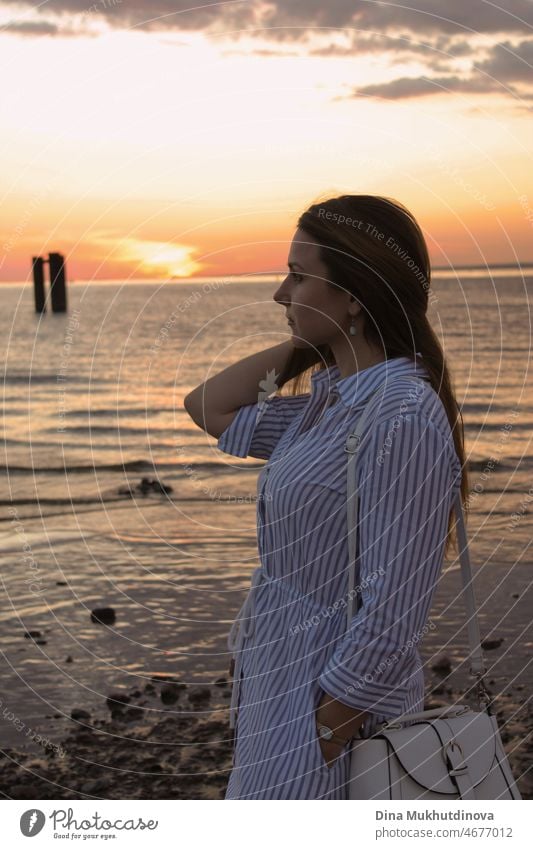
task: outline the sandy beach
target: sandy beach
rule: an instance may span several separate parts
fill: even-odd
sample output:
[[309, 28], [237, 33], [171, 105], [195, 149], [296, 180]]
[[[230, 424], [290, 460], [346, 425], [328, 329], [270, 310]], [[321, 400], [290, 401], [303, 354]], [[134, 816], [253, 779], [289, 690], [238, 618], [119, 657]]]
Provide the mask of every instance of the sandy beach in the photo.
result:
[[[129, 587], [116, 573], [113, 579], [123, 601], [113, 602], [117, 619], [112, 626], [89, 621], [93, 602], [75, 582], [80, 570], [80, 535], [75, 526], [82, 521], [85, 540], [93, 528], [103, 534], [109, 521], [115, 532], [134, 526], [132, 511], [150, 518], [154, 538], [165, 529], [165, 513], [174, 506], [154, 496], [109, 509], [60, 518], [65, 542], [51, 546], [67, 568], [61, 574], [46, 570], [50, 588], [46, 595], [50, 608], [78, 621], [78, 644], [69, 641], [56, 616], [24, 616], [24, 626], [36, 636], [25, 638], [21, 629], [13, 643], [13, 672], [1, 706], [5, 744], [0, 759], [0, 791], [4, 798], [143, 798], [222, 799], [232, 764], [232, 733], [227, 722], [230, 693], [226, 633], [244, 597], [255, 562], [255, 538], [211, 541], [227, 566], [217, 572], [198, 559], [188, 574], [180, 566], [180, 581], [173, 581], [174, 605], [182, 612], [170, 636], [160, 627], [155, 654], [139, 639], [128, 648]], [[494, 701], [502, 737], [523, 797], [532, 799], [533, 711], [530, 700], [531, 690], [529, 616], [526, 594], [530, 565], [511, 562], [491, 563], [490, 579], [478, 593], [482, 635], [486, 646], [487, 682]], [[463, 700], [475, 706], [473, 697], [461, 698], [470, 681], [465, 661], [466, 639], [458, 569], [447, 567], [439, 585], [421, 652], [426, 668], [426, 708]], [[153, 555], [157, 540], [129, 541], [138, 563], [145, 557], [161, 576], [165, 563]], [[121, 631], [120, 669], [113, 671], [105, 664], [105, 647], [113, 645]], [[91, 538], [92, 556], [110, 557], [106, 535]], [[175, 538], [176, 544], [198, 554], [206, 545], [191, 532], [187, 540]], [[213, 504], [212, 523], [221, 525], [235, 504]], [[190, 500], [179, 504], [188, 517], [206, 512], [203, 502]], [[144, 597], [135, 596], [135, 610], [153, 605], [154, 588], [148, 584]], [[238, 506], [239, 518], [246, 527], [254, 518], [254, 504]], [[27, 534], [37, 537], [36, 520], [22, 519]], [[476, 515], [472, 515], [470, 533], [476, 538]], [[34, 664], [40, 652], [46, 652], [47, 662]], [[35, 678], [23, 671], [35, 668]], [[108, 592], [99, 599], [109, 603]]]
[[[102, 718], [93, 717], [81, 708], [73, 711], [73, 718], [65, 721], [65, 732], [59, 744], [52, 747], [46, 740], [40, 743], [41, 753], [35, 753], [12, 748], [3, 749], [0, 759], [0, 791], [3, 798], [20, 799], [151, 799], [223, 799], [232, 761], [232, 733], [227, 722], [227, 709], [222, 705], [230, 700], [229, 680], [222, 678], [211, 686], [191, 687], [169, 676], [154, 676], [143, 688], [111, 693], [99, 712]], [[531, 777], [533, 712], [525, 697], [524, 686], [511, 684], [497, 695], [491, 686], [502, 739], [523, 799], [533, 799], [533, 781]], [[471, 698], [461, 699], [462, 693], [452, 686], [459, 676], [433, 673], [428, 676], [430, 680], [425, 709], [462, 701], [476, 705]]]
[[[232, 760], [232, 733], [227, 724], [224, 711], [210, 707], [211, 700], [217, 701], [215, 687], [191, 690], [188, 699], [186, 689], [176, 699], [189, 712], [181, 715], [176, 707], [166, 710], [158, 720], [148, 719], [147, 704], [169, 697], [173, 687], [178, 692], [180, 684], [155, 680], [145, 685], [145, 690], [115, 695], [114, 708], [106, 719], [91, 721], [83, 717], [75, 722], [62, 740], [59, 751], [43, 750], [42, 754], [31, 754], [13, 749], [4, 750], [0, 763], [0, 785], [3, 798], [20, 799], [154, 799], [223, 799]], [[520, 692], [511, 692], [498, 699], [496, 708], [503, 742], [523, 799], [533, 799], [533, 785], [530, 771], [532, 750], [531, 733], [533, 714], [520, 699]], [[434, 696], [427, 700], [427, 708], [458, 700], [460, 695], [444, 682], [435, 683]], [[218, 689], [224, 701], [229, 698], [229, 688], [222, 681]], [[128, 701], [122, 708], [118, 696]], [[189, 713], [195, 703], [198, 712]]]

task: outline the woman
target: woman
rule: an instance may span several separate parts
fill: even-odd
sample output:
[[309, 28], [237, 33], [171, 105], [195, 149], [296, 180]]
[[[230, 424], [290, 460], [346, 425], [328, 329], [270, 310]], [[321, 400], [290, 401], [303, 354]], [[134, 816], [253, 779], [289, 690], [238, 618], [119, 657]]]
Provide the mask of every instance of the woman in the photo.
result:
[[[289, 273], [273, 296], [290, 321], [291, 339], [235, 363], [191, 392], [184, 403], [196, 423], [217, 439], [219, 448], [230, 455], [268, 460], [259, 473], [257, 519], [260, 566], [254, 573], [250, 592], [227, 641], [235, 659], [231, 723], [235, 730], [234, 760], [225, 799], [344, 799], [347, 795], [350, 738], [371, 735], [383, 722], [401, 714], [424, 709], [424, 677], [417, 646], [425, 633], [432, 595], [452, 539], [452, 499], [460, 486], [464, 502], [467, 493], [462, 426], [443, 352], [427, 318], [430, 271], [427, 249], [419, 226], [403, 205], [384, 197], [347, 195], [314, 204], [300, 216], [288, 258]], [[357, 463], [359, 498], [359, 609], [346, 630], [348, 563], [345, 442], [373, 391], [385, 387], [362, 436]], [[294, 394], [271, 394], [291, 380]], [[302, 380], [310, 374], [310, 391], [300, 392]]]

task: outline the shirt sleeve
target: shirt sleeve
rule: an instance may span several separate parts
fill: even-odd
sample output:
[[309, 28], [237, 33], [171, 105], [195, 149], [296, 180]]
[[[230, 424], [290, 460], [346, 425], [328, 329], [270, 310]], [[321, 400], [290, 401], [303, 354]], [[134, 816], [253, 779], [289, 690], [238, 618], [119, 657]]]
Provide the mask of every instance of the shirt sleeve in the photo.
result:
[[359, 492], [359, 518], [358, 537], [360, 606], [349, 627], [334, 649], [319, 678], [322, 689], [339, 701], [351, 707], [388, 718], [400, 715], [407, 707], [410, 678], [420, 672], [416, 649], [427, 630], [427, 619], [433, 594], [442, 567], [449, 514], [456, 489], [460, 484], [461, 466], [453, 446], [453, 438], [447, 439], [428, 418], [407, 414], [399, 421], [396, 417], [378, 425], [369, 440], [368, 451], [361, 447], [361, 468], [357, 469]]
[[287, 429], [297, 416], [301, 414], [309, 402], [310, 393], [301, 395], [287, 396], [272, 396], [258, 403], [240, 407], [231, 423], [219, 437], [217, 447], [224, 452], [237, 457], [251, 457], [268, 460], [277, 444]]

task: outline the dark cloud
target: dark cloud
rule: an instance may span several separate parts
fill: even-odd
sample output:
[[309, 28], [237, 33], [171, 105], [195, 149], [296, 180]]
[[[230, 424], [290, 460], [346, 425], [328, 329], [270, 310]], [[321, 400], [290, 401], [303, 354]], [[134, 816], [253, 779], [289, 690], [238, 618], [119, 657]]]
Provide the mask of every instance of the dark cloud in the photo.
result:
[[[190, 0], [100, 0], [92, 4], [85, 0], [54, 0], [41, 4], [22, 1], [24, 5], [47, 14], [97, 14], [106, 19], [112, 26], [156, 30], [180, 29], [185, 30], [201, 30], [219, 26], [220, 30], [247, 27], [259, 27], [262, 31], [256, 33], [273, 40], [300, 39], [304, 30], [316, 28], [355, 28], [364, 32], [401, 30], [420, 35], [487, 33], [530, 33], [533, 25], [533, 0], [509, 0], [499, 5], [488, 0], [412, 0], [408, 3], [395, 0], [380, 2], [376, 0], [280, 0], [267, 4], [262, 0], [223, 0], [219, 3], [198, 3], [195, 7]], [[5, 6], [21, 6], [7, 2]]]
[[[408, 34], [400, 35], [373, 34], [361, 37], [355, 36], [350, 43], [343, 44], [333, 43], [318, 47], [312, 47], [309, 38], [304, 36], [298, 41], [299, 50], [272, 48], [262, 48], [230, 49], [225, 51], [225, 55], [247, 55], [271, 57], [300, 56], [304, 54], [309, 56], [325, 58], [349, 58], [371, 54], [390, 56], [394, 62], [413, 60], [421, 62], [434, 72], [445, 73], [454, 73], [453, 61], [456, 57], [473, 56], [472, 43], [466, 39], [442, 36], [428, 41], [418, 41]], [[294, 45], [294, 41], [290, 41], [287, 46]]]
[[491, 50], [488, 58], [477, 66], [478, 70], [500, 81], [533, 83], [533, 39], [524, 41], [514, 46], [508, 42], [495, 45]]
[[52, 36], [57, 35], [59, 29], [57, 24], [46, 21], [22, 21], [8, 24], [0, 28], [0, 32], [9, 32], [23, 35], [34, 36]]
[[309, 51], [310, 55], [329, 57], [340, 57], [360, 55], [368, 53], [381, 53], [392, 52], [397, 55], [416, 56], [421, 55], [427, 58], [438, 55], [444, 58], [451, 58], [472, 54], [472, 44], [463, 38], [457, 39], [442, 36], [428, 41], [419, 41], [410, 34], [400, 35], [388, 35], [384, 33], [367, 36], [355, 36], [350, 44], [346, 45], [331, 44], [320, 48], [315, 48]]
[[516, 45], [506, 42], [495, 45], [491, 48], [488, 56], [484, 61], [472, 66], [469, 77], [461, 77], [455, 74], [436, 77], [403, 77], [384, 83], [370, 85], [353, 89], [350, 97], [357, 97], [361, 96], [400, 99], [455, 92], [474, 93], [498, 92], [502, 94], [508, 94], [529, 100], [533, 95], [527, 91], [518, 91], [512, 87], [511, 83], [533, 84], [533, 39], [523, 41]]
[[483, 93], [497, 90], [503, 93], [503, 89], [498, 83], [487, 78], [463, 78], [456, 76], [433, 77], [421, 77], [403, 77], [387, 83], [375, 84], [353, 89], [352, 93], [349, 97], [367, 96], [394, 99], [401, 99], [456, 92]]
[[[98, 18], [105, 21], [112, 27], [122, 29], [137, 29], [154, 31], [182, 30], [186, 31], [207, 29], [215, 22], [222, 18], [233, 2], [241, 8], [241, 18], [244, 25], [253, 21], [257, 4], [254, 0], [249, 4], [244, 0], [227, 0], [220, 3], [212, 2], [196, 3], [185, 0], [153, 0], [94, 0], [52, 0], [40, 4], [23, 0], [19, 0], [15, 3], [4, 2], [4, 6], [13, 6], [13, 10], [20, 12], [21, 6], [33, 8], [34, 12], [49, 15], [56, 14], [59, 24], [59, 35], [71, 34], [69, 25], [72, 21], [71, 15], [80, 16], [87, 21]], [[63, 24], [66, 25], [67, 32], [63, 32]]]
[[[236, 43], [250, 37], [298, 48], [314, 56], [352, 56], [375, 53], [389, 55], [393, 63], [415, 58], [425, 66], [430, 76], [407, 77], [354, 89], [349, 97], [371, 96], [399, 99], [454, 92], [482, 93], [496, 91], [516, 95], [510, 84], [514, 82], [532, 83], [533, 49], [533, 0], [506, 0], [505, 5], [487, 0], [391, 0], [249, 0], [223, 0], [219, 3], [202, 2], [193, 7], [194, 0], [97, 0], [92, 4], [86, 0], [52, 0], [43, 4], [18, 0], [17, 4], [4, 1], [4, 7], [13, 7], [14, 19], [2, 30], [21, 35], [72, 35], [94, 31], [88, 21], [105, 20], [113, 28], [163, 32], [200, 31], [211, 37], [225, 35]], [[352, 41], [346, 47], [333, 44], [318, 48], [310, 40], [314, 34], [328, 35], [330, 30], [340, 31]], [[494, 46], [482, 49], [486, 57], [474, 64], [480, 50], [473, 38], [476, 34], [493, 36]], [[458, 72], [454, 60], [457, 56], [472, 58], [470, 72]], [[270, 51], [262, 45], [255, 53], [265, 56], [277, 56], [276, 45]], [[513, 48], [508, 38], [523, 37], [526, 32], [530, 37]], [[27, 22], [20, 15], [21, 6], [34, 14], [33, 20]]]
[[311, 26], [354, 27], [367, 31], [376, 30], [407, 30], [413, 33], [449, 34], [462, 33], [530, 32], [533, 24], [533, 0], [509, 0], [499, 5], [488, 0], [440, 0], [422, 0], [378, 2], [374, 0], [331, 0], [327, 3], [317, 0], [284, 0], [277, 4], [276, 11], [272, 18], [272, 23], [288, 22]]
[[354, 38], [351, 44], [347, 45], [332, 44], [310, 50], [311, 55], [327, 57], [342, 57], [368, 53], [380, 53], [388, 51], [414, 53], [424, 53], [433, 48], [426, 43], [418, 42], [407, 36], [391, 36], [374, 34], [368, 37]]

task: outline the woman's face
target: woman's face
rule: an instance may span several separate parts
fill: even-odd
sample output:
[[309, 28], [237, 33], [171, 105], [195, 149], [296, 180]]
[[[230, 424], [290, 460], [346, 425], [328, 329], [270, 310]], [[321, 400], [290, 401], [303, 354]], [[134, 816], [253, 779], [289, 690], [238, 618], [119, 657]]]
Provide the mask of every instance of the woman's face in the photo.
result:
[[331, 345], [338, 336], [346, 338], [349, 328], [351, 317], [348, 311], [350, 300], [350, 294], [337, 287], [328, 286], [329, 275], [328, 270], [319, 257], [319, 244], [303, 230], [298, 228], [294, 234], [288, 258], [289, 273], [273, 296], [274, 301], [285, 307], [286, 317], [294, 322], [289, 325], [295, 347], [315, 347], [326, 343]]

